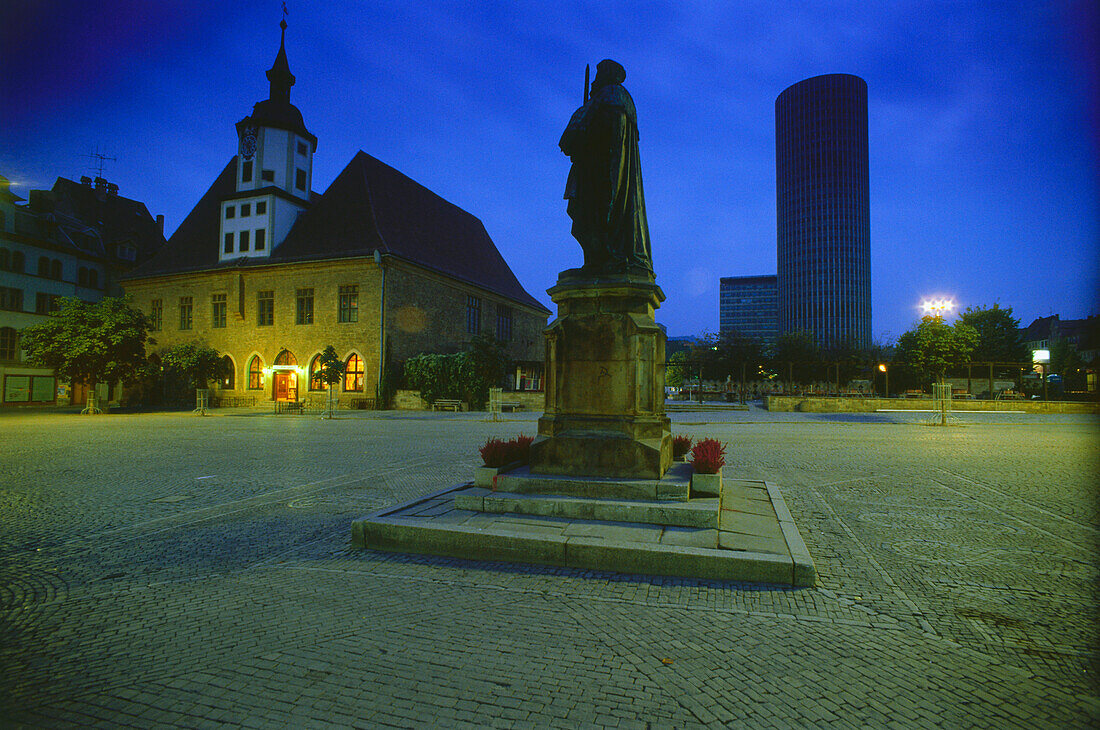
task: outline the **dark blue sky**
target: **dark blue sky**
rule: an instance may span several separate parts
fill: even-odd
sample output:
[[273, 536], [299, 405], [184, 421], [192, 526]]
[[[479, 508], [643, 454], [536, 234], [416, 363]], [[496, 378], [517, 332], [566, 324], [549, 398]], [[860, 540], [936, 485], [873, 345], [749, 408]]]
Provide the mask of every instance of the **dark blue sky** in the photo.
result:
[[[561, 197], [569, 164], [556, 142], [581, 97], [584, 65], [610, 56], [624, 65], [640, 121], [642, 166], [657, 277], [668, 298], [657, 317], [675, 335], [717, 330], [719, 277], [776, 272], [774, 100], [786, 86], [820, 73], [847, 72], [864, 77], [869, 88], [873, 334], [893, 340], [916, 322], [921, 297], [950, 294], [963, 305], [1010, 305], [1023, 324], [1052, 313], [1075, 318], [1097, 313], [1100, 188], [1098, 181], [1098, 16], [1091, 2], [745, 3], [639, 2], [288, 2], [287, 55], [297, 82], [291, 97], [319, 142], [314, 171], [314, 188], [323, 191], [361, 148], [479, 217], [528, 291], [544, 300], [559, 271], [582, 262]], [[65, 2], [9, 0], [1, 7], [0, 172], [14, 181], [17, 194], [91, 172], [87, 154], [97, 147], [111, 157], [104, 174], [175, 229], [237, 149], [234, 124], [268, 93], [265, 75], [278, 49], [280, 2]]]

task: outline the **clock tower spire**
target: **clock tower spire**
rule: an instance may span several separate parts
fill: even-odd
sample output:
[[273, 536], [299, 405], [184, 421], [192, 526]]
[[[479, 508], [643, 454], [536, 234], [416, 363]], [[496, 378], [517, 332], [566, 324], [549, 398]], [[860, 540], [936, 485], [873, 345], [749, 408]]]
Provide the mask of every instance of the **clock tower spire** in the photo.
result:
[[317, 138], [306, 129], [301, 112], [290, 102], [290, 90], [296, 80], [290, 70], [285, 48], [287, 24], [285, 18], [280, 23], [281, 35], [279, 49], [272, 66], [266, 73], [269, 84], [269, 97], [254, 104], [252, 113], [236, 124], [239, 146], [235, 192], [222, 202], [220, 260], [236, 259], [243, 256], [264, 258], [283, 241], [299, 213], [309, 207], [312, 176], [312, 156], [317, 146]]

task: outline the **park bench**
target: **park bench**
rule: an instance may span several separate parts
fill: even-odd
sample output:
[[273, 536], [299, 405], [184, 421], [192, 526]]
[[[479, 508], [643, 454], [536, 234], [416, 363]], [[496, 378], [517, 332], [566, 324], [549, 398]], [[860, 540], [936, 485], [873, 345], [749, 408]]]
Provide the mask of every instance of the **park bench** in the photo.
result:
[[349, 409], [366, 410], [373, 410], [375, 406], [375, 397], [361, 397], [352, 397], [349, 402]]
[[462, 410], [462, 402], [458, 400], [444, 399], [438, 399], [433, 404], [433, 410], [437, 411], [444, 410], [452, 410], [457, 412]]
[[904, 396], [906, 398], [922, 398], [927, 396], [922, 390], [918, 389], [910, 389], [905, 391]]
[[513, 411], [513, 412], [525, 409], [525, 404], [518, 402], [501, 402], [501, 407], [502, 411], [507, 410]]

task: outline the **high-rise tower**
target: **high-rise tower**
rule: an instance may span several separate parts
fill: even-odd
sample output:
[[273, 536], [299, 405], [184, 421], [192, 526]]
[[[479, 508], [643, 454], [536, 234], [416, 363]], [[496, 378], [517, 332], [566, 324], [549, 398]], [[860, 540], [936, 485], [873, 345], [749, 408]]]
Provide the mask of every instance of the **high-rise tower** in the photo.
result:
[[829, 74], [806, 79], [784, 90], [776, 100], [777, 237], [777, 272], [779, 332], [812, 331], [819, 346], [847, 344], [862, 348], [870, 345], [871, 320], [868, 179], [867, 85], [860, 77], [847, 74]]

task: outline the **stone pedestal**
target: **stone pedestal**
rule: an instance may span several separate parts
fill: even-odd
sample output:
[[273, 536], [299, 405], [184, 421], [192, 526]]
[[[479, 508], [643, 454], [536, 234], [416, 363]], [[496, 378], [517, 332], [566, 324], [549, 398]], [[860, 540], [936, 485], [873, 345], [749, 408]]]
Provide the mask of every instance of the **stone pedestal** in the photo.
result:
[[670, 423], [664, 412], [664, 387], [665, 335], [655, 323], [654, 313], [665, 297], [651, 276], [628, 276], [600, 279], [569, 278], [565, 272], [548, 292], [558, 308], [558, 316], [546, 330], [545, 409], [531, 453], [531, 474], [618, 478], [661, 478], [672, 463]]

